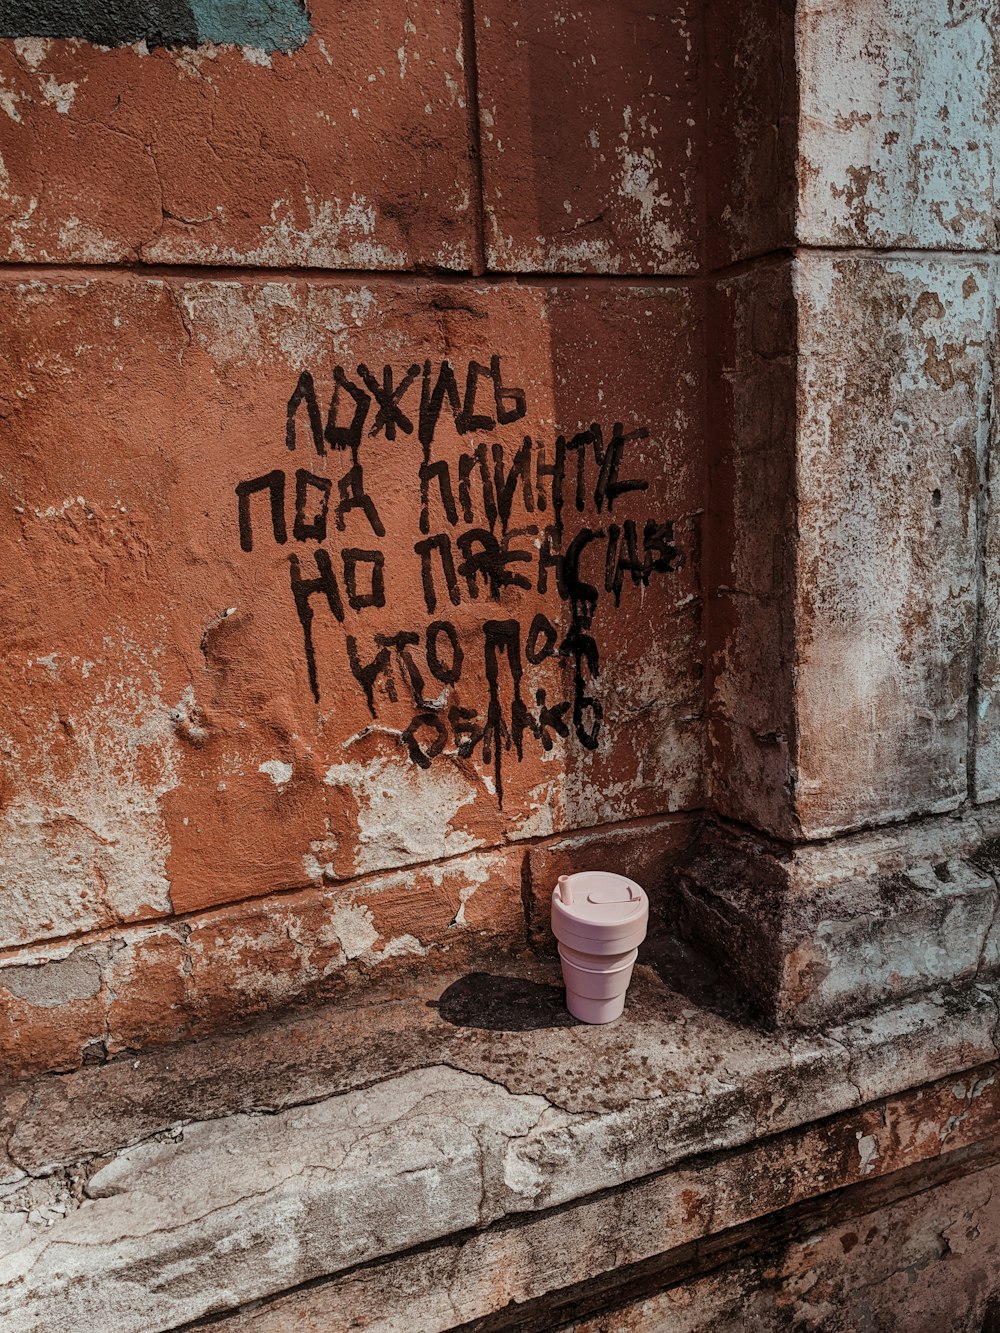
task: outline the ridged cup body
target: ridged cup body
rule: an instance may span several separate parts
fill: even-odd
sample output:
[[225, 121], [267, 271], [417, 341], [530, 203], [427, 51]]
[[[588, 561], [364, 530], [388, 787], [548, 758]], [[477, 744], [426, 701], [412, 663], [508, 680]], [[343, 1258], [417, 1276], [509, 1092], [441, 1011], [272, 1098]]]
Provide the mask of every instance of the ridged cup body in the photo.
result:
[[563, 902], [564, 880], [553, 894], [551, 910], [552, 929], [558, 941], [569, 1011], [584, 1022], [595, 1023], [610, 1022], [621, 1015], [638, 948], [645, 936], [648, 922], [648, 899], [640, 887], [624, 877], [604, 872], [583, 872], [567, 877], [570, 903]]

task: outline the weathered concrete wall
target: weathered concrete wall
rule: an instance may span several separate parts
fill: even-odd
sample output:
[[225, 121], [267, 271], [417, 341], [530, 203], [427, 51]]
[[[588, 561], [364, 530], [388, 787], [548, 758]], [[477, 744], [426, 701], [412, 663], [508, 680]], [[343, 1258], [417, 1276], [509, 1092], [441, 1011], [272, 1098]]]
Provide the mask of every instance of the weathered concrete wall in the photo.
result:
[[[735, 22], [726, 29], [733, 59], [708, 103], [709, 139], [736, 100], [732, 89], [759, 89], [753, 189], [757, 233], [720, 189], [715, 260], [733, 266], [714, 281], [708, 303], [709, 487], [705, 539], [708, 788], [713, 813], [758, 831], [758, 838], [736, 836], [720, 859], [717, 834], [708, 828], [681, 894], [688, 928], [732, 967], [752, 996], [771, 1016], [822, 1022], [862, 998], [874, 1006], [917, 978], [973, 965], [964, 946], [930, 947], [921, 930], [895, 922], [943, 911], [934, 938], [959, 897], [966, 897], [980, 962], [989, 971], [995, 964], [981, 946], [996, 902], [988, 835], [999, 793], [995, 707], [999, 583], [994, 464], [996, 5], [802, 3], [763, 26], [751, 59]], [[817, 860], [794, 844], [895, 823], [924, 820], [890, 836], [892, 869], [879, 851], [857, 868], [854, 842], [833, 842], [829, 867], [817, 878]], [[754, 189], [784, 162], [794, 198], [775, 189], [758, 202]], [[794, 66], [793, 119], [782, 74]], [[953, 845], [964, 868], [951, 879]]]
[[[800, 257], [796, 272], [800, 327], [798, 466], [800, 475], [799, 716], [798, 816], [805, 831], [816, 834], [953, 807], [972, 797], [993, 799], [991, 687], [995, 635], [988, 617], [998, 572], [986, 557], [989, 424], [994, 412], [995, 264], [987, 252], [995, 250], [996, 6], [892, 3], [799, 5], [796, 22], [799, 98], [797, 238], [806, 247], [841, 247], [849, 253]], [[983, 668], [974, 664], [978, 619]]]
[[967, 795], [968, 716], [977, 612], [978, 472], [990, 413], [988, 370], [994, 319], [990, 267], [980, 259], [806, 255], [795, 263], [799, 340], [797, 687], [799, 729], [796, 813], [802, 829], [817, 837], [847, 828], [957, 807]]

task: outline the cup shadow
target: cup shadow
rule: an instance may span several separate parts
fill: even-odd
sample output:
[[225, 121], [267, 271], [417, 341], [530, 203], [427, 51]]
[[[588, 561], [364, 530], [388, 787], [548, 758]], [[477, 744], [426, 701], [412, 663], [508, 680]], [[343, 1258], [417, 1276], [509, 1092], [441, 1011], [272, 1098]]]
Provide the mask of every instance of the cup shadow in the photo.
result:
[[430, 1002], [444, 1020], [455, 1026], [497, 1031], [515, 1032], [576, 1026], [578, 1021], [566, 1010], [563, 987], [516, 977], [473, 972], [452, 983], [436, 1002]]

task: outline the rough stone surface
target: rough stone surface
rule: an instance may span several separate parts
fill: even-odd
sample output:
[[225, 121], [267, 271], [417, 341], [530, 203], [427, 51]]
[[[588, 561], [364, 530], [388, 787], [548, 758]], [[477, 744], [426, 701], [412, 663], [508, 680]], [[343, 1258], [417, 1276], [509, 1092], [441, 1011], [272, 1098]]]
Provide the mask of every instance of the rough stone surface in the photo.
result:
[[[604, 1284], [639, 1282], [652, 1266], [669, 1267], [669, 1253], [724, 1243], [725, 1232], [741, 1228], [745, 1248], [754, 1244], [751, 1224], [760, 1219], [764, 1238], [778, 1226], [772, 1214], [823, 1198], [836, 1166], [840, 1190], [885, 1179], [908, 1163], [932, 1164], [938, 1152], [932, 1138], [944, 1131], [941, 1150], [948, 1157], [981, 1140], [991, 1114], [989, 1073], [966, 1084], [940, 1085], [853, 1115], [675, 1171], [597, 1201], [587, 1201], [523, 1225], [470, 1237], [348, 1274], [305, 1291], [292, 1293], [222, 1320], [220, 1329], [256, 1333], [328, 1333], [350, 1327], [350, 1310], [370, 1311], [368, 1328], [404, 1333], [411, 1327], [440, 1330], [495, 1314], [495, 1326], [536, 1330], [562, 1326], [559, 1307], [599, 1303]], [[861, 1276], [846, 1259], [840, 1272], [832, 1263], [828, 1282], [859, 1280]], [[585, 1327], [628, 1328], [626, 1313], [619, 1308], [606, 1322]], [[924, 1196], [923, 1205], [948, 1228], [952, 1214]], [[684, 1283], [694, 1309], [699, 1309], [701, 1282]], [[943, 1313], [956, 1307], [954, 1286], [938, 1306]], [[973, 1176], [972, 1211], [978, 1212], [984, 1200]], [[992, 1259], [986, 1292], [1000, 1279], [996, 1261]], [[935, 1125], [938, 1098], [943, 1120]], [[780, 1308], [781, 1294], [767, 1293]]]
[[590, 0], [568, 7], [539, 6], [520, 0], [490, 0], [476, 9], [486, 253], [489, 267], [497, 270], [616, 273], [692, 273], [700, 266], [704, 178], [702, 135], [703, 34], [700, 6], [681, 0], [653, 7], [631, 0]]
[[798, 237], [807, 244], [884, 248], [989, 249], [996, 245], [997, 9], [995, 2], [956, 5], [949, 0], [859, 0], [848, 4], [805, 1], [796, 8], [796, 48], [799, 89]]
[[973, 666], [977, 588], [977, 485], [989, 418], [987, 367], [994, 318], [989, 264], [963, 258], [812, 257], [800, 256], [795, 266], [799, 337], [798, 362], [796, 680], [798, 731], [795, 803], [798, 823], [809, 837], [828, 836], [850, 827], [955, 807], [967, 794], [968, 703]]
[[741, 986], [762, 1013], [783, 1024], [820, 1025], [932, 987], [992, 975], [1000, 965], [1000, 938], [996, 811], [991, 809], [791, 848], [767, 843], [744, 832], [707, 826], [679, 864], [677, 915], [685, 932], [722, 965], [739, 977]]
[[[981, 556], [978, 630], [975, 678], [970, 710], [970, 726], [974, 743], [970, 753], [971, 767], [970, 779], [976, 801], [982, 803], [1000, 799], [1000, 494], [998, 490], [997, 458], [1000, 445], [1000, 423], [994, 400], [991, 395], [990, 429], [980, 454], [980, 504], [978, 523]], [[997, 271], [995, 263], [991, 269], [991, 299], [996, 306]]]
[[888, 1333], [992, 1333], [1000, 1311], [1000, 1255], [998, 1245], [1000, 1167], [995, 1165], [974, 1174], [839, 1222], [775, 1244], [760, 1255], [727, 1265], [710, 1275], [594, 1317], [567, 1323], [565, 1333], [745, 1333], [782, 1333], [790, 1327], [825, 1333], [852, 1333], [865, 1327]]
[[474, 205], [468, 157], [460, 4], [384, 3], [372, 14], [321, 0], [310, 6], [312, 37], [291, 54], [209, 42], [180, 50], [150, 49], [143, 40], [108, 51], [80, 41], [56, 41], [29, 34], [0, 45], [0, 113], [4, 125], [0, 201], [0, 247], [8, 260], [102, 264], [129, 261], [398, 269], [424, 265], [467, 270], [472, 262]]
[[[570, 1234], [620, 1235], [620, 1261], [626, 1264], [853, 1180], [864, 1180], [974, 1144], [992, 1133], [996, 1118], [996, 996], [978, 990], [901, 1008], [893, 1025], [845, 1025], [834, 1038], [767, 1036], [690, 1005], [641, 968], [626, 1020], [607, 1028], [568, 1027], [545, 995], [548, 978], [535, 970], [484, 979], [457, 977], [430, 1007], [428, 986], [358, 1008], [320, 1011], [291, 1022], [103, 1066], [10, 1090], [2, 1110], [10, 1163], [2, 1184], [4, 1256], [0, 1263], [0, 1308], [11, 1331], [48, 1326], [61, 1316], [82, 1330], [159, 1329], [507, 1217], [540, 1213], [537, 1252], [564, 1244]], [[426, 1283], [418, 1294], [435, 1328], [553, 1290], [554, 1266], [487, 1270], [460, 1253], [452, 1269], [450, 1322], [441, 1315], [442, 1288]], [[607, 1248], [580, 1247], [567, 1277], [591, 1277], [616, 1265]], [[530, 1237], [509, 1232], [495, 1253], [515, 1256]], [[903, 1069], [894, 1055], [903, 1030], [911, 1034], [910, 1061]], [[391, 1311], [411, 1262], [404, 1260], [385, 1300]], [[551, 1213], [594, 1196], [594, 1213]], [[688, 1158], [727, 1150], [733, 1154], [683, 1165]], [[460, 1234], [472, 1260], [482, 1241]], [[444, 1258], [433, 1252], [423, 1263], [438, 1273]], [[628, 1184], [632, 1192], [608, 1196], [607, 1187]], [[851, 1071], [867, 1067], [864, 1092]], [[935, 1086], [896, 1094], [931, 1077]]]
[[[649, 888], [660, 934], [671, 931], [673, 896], [668, 889], [672, 867], [691, 838], [688, 820], [664, 816], [612, 829], [539, 840], [501, 850], [466, 854], [418, 868], [362, 877], [342, 886], [315, 887], [146, 924], [119, 927], [87, 943], [38, 944], [9, 951], [0, 964], [0, 1053], [6, 1074], [19, 1077], [47, 1070], [71, 1070], [88, 1060], [202, 1033], [249, 1016], [336, 995], [355, 998], [376, 976], [466, 965], [491, 966], [530, 947], [554, 958], [554, 947], [548, 924], [550, 894], [559, 874], [594, 866], [626, 871]], [[672, 955], [664, 961], [672, 978], [690, 964]]]
[[[2, 288], [3, 704], [0, 908], [0, 1321], [10, 1328], [163, 1329], [218, 1311], [257, 1333], [365, 1320], [384, 1329], [576, 1317], [687, 1245], [701, 1269], [600, 1327], [856, 1327], [867, 1317], [846, 1283], [851, 1261], [868, 1301], [935, 1330], [997, 1319], [989, 1176], [912, 1211], [899, 1177], [938, 1163], [969, 1173], [996, 1134], [998, 915], [997, 549], [991, 430], [995, 289], [995, 8], [930, 3], [589, 5], [564, 11], [510, 1], [414, 3], [355, 12], [320, 3], [293, 41], [208, 28], [192, 4], [192, 30], [50, 40], [30, 26], [0, 45], [0, 252], [15, 265]], [[566, 1016], [546, 925], [554, 877], [586, 864], [627, 870], [650, 888], [656, 910], [622, 1024], [587, 1030]], [[886, 1182], [864, 1234], [818, 1214], [812, 1235], [781, 1230], [798, 1207]], [[858, 245], [970, 253], [817, 253]], [[714, 951], [708, 960], [673, 938], [679, 923]], [[735, 1232], [758, 1250], [717, 1252], [719, 1232]], [[779, 1031], [749, 1025], [747, 995]]]

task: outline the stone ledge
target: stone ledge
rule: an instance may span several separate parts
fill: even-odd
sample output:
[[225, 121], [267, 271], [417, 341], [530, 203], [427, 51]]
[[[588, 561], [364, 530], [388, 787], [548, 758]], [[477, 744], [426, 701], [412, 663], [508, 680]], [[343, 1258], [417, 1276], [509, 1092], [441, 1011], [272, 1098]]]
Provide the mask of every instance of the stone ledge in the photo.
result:
[[[844, 1114], [854, 1118], [799, 1144], [777, 1190], [833, 1189], [852, 1171], [882, 1170], [962, 1144], [987, 1109], [994, 1124], [993, 1071], [955, 1077], [996, 1060], [997, 996], [983, 987], [925, 997], [869, 1021], [843, 1024], [826, 1035], [762, 1033], [690, 1003], [641, 965], [624, 1020], [607, 1028], [585, 1028], [567, 1019], [551, 967], [505, 976], [474, 975], [426, 982], [422, 991], [382, 993], [362, 1008], [328, 1008], [214, 1039], [8, 1087], [0, 1114], [7, 1159], [0, 1167], [0, 1312], [6, 1333], [70, 1324], [81, 1333], [160, 1331], [456, 1236], [480, 1236], [502, 1271], [509, 1271], [496, 1228], [559, 1217], [561, 1210], [610, 1197], [633, 1198], [639, 1219], [659, 1199], [661, 1237], [678, 1235], [688, 1200], [679, 1171], [693, 1169], [707, 1185], [693, 1214], [708, 1231], [752, 1199], [730, 1168], [713, 1166], [716, 1185], [695, 1160], [741, 1150], [754, 1160], [745, 1179], [780, 1178], [765, 1141]], [[420, 1327], [447, 1328], [532, 1293], [509, 1294], [500, 1281], [485, 1294], [456, 1295], [456, 1307]], [[944, 1077], [926, 1108], [889, 1114], [879, 1101]], [[804, 1167], [836, 1142], [836, 1166]]]
[[[451, 1329], [459, 1317], [461, 1333], [552, 1333], [555, 1328], [606, 1333], [723, 1333], [720, 1312], [727, 1314], [726, 1333], [784, 1333], [800, 1326], [832, 1333], [862, 1327], [893, 1333], [962, 1328], [977, 1333], [991, 1325], [954, 1320], [964, 1304], [981, 1309], [1000, 1284], [997, 1233], [980, 1236], [1000, 1207], [1000, 1191], [990, 1211], [990, 1181], [1000, 1181], [1000, 1143], [985, 1123], [996, 1115], [994, 1100], [935, 1157], [921, 1156], [914, 1130], [932, 1130], [943, 1103], [980, 1084], [934, 1086], [867, 1108], [861, 1124], [856, 1113], [709, 1159], [541, 1217], [464, 1236], [349, 1272], [187, 1327], [230, 1333], [333, 1333], [362, 1326], [380, 1333]], [[864, 1290], [887, 1255], [898, 1262], [899, 1214], [915, 1216], [922, 1252], [911, 1255], [925, 1288], [936, 1283], [938, 1320], [922, 1323], [911, 1291], [875, 1301]], [[832, 1287], [862, 1323], [831, 1321], [824, 1300]], [[870, 1160], [871, 1142], [884, 1142], [903, 1128], [901, 1150]], [[822, 1287], [811, 1290], [816, 1241], [824, 1241]], [[831, 1156], [845, 1167], [843, 1181], [830, 1190], [824, 1177]], [[860, 1233], [862, 1253], [847, 1257]], [[933, 1262], [955, 1254], [957, 1265]], [[787, 1322], [790, 1306], [800, 1322]]]

